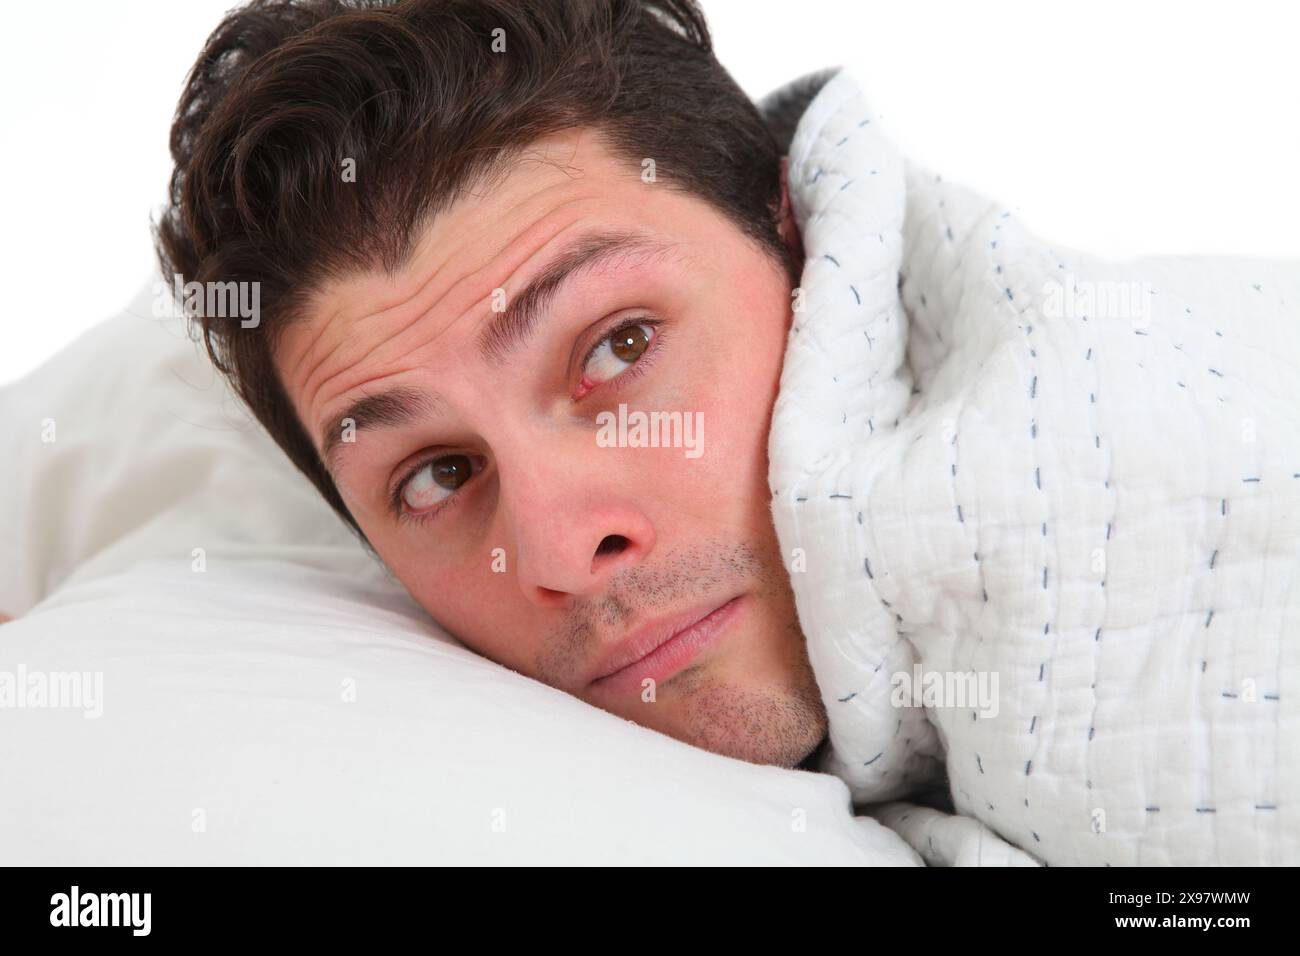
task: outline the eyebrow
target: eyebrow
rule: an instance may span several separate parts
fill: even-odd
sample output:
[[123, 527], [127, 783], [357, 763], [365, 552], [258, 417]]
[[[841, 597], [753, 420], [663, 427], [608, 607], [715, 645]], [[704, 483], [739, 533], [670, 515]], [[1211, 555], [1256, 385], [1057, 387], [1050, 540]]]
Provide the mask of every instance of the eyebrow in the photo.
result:
[[498, 362], [525, 344], [536, 330], [538, 320], [563, 287], [580, 273], [594, 271], [620, 257], [663, 254], [671, 250], [674, 244], [667, 240], [636, 231], [603, 231], [589, 234], [575, 241], [557, 256], [512, 299], [503, 311], [496, 313], [479, 334], [478, 343], [484, 359], [490, 362]]
[[344, 440], [344, 423], [351, 418], [353, 425], [353, 435], [364, 428], [385, 427], [398, 427], [429, 413], [437, 404], [435, 397], [424, 391], [410, 386], [398, 386], [373, 395], [364, 396], [350, 404], [338, 418], [326, 422], [322, 427], [320, 437], [323, 461], [328, 471], [333, 471], [334, 461], [344, 445], [350, 443]]
[[[478, 336], [478, 348], [486, 361], [499, 362], [526, 343], [536, 331], [540, 317], [566, 284], [583, 272], [593, 271], [617, 258], [643, 254], [663, 254], [675, 247], [670, 241], [640, 231], [603, 231], [588, 234], [573, 242], [560, 253], [511, 300], [505, 310], [494, 314]], [[364, 396], [348, 405], [341, 414], [326, 421], [319, 432], [322, 461], [331, 473], [344, 444], [343, 422], [352, 419], [354, 434], [365, 428], [397, 428], [429, 413], [439, 402], [432, 394], [410, 386], [398, 386], [373, 395]]]

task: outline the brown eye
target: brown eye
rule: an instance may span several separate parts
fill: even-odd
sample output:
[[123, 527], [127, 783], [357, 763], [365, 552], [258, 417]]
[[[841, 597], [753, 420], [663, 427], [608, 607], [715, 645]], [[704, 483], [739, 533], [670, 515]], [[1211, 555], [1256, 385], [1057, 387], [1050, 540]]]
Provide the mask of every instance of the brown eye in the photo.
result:
[[401, 494], [405, 506], [414, 512], [424, 510], [447, 498], [470, 479], [476, 470], [475, 464], [469, 456], [461, 454], [440, 456], [428, 462], [414, 473], [403, 488]]
[[584, 367], [584, 380], [597, 384], [610, 380], [635, 363], [644, 355], [655, 334], [653, 326], [638, 322], [619, 328], [601, 340], [593, 350]]
[[468, 479], [472, 472], [472, 465], [468, 457], [463, 455], [452, 455], [437, 459], [431, 463], [433, 481], [442, 487], [449, 490], [454, 490], [460, 487]]
[[648, 346], [650, 341], [650, 336], [646, 328], [638, 325], [625, 328], [613, 333], [610, 338], [611, 350], [614, 355], [625, 362], [631, 363], [640, 357]]

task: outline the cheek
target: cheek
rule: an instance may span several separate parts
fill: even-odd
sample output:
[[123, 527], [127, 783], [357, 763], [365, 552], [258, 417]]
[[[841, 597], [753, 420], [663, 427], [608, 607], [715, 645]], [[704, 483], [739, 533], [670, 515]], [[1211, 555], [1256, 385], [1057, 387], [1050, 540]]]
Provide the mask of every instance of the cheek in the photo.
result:
[[709, 403], [704, 414], [704, 453], [699, 461], [690, 464], [700, 465], [713, 491], [713, 501], [729, 503], [744, 510], [766, 509], [768, 501], [767, 482], [767, 445], [771, 406], [771, 389], [754, 389], [755, 377], [751, 376], [743, 380], [745, 386], [727, 390]]
[[[417, 579], [409, 580], [400, 572], [393, 570], [419, 604], [445, 629], [471, 650], [496, 662], [515, 669], [527, 669], [537, 650], [528, 643], [543, 631], [529, 615], [528, 606], [507, 598], [503, 586], [515, 587], [512, 574], [493, 572], [493, 555], [485, 553], [481, 568], [459, 567], [440, 570], [436, 581]], [[483, 608], [492, 608], [492, 613], [485, 615]]]
[[732, 308], [714, 313], [724, 318], [716, 324], [709, 351], [719, 358], [709, 376], [708, 400], [713, 414], [705, 416], [716, 423], [711, 437], [719, 458], [732, 467], [765, 468], [767, 439], [772, 410], [778, 391], [789, 325], [789, 286], [766, 270], [754, 270], [765, 276], [764, 283], [733, 283]]
[[[523, 663], [513, 658], [520, 650], [529, 651], [520, 636], [539, 633], [537, 627], [526, 627], [527, 605], [515, 599], [519, 594], [513, 573], [513, 561], [504, 545], [484, 538], [450, 552], [417, 531], [382, 528], [382, 533], [364, 527], [373, 546], [402, 586], [436, 623], [473, 651], [510, 667]], [[491, 614], [484, 614], [484, 608], [491, 608]]]
[[703, 454], [697, 461], [676, 462], [675, 468], [694, 470], [694, 478], [688, 482], [692, 495], [747, 525], [755, 517], [767, 520], [769, 500], [767, 445], [773, 404], [778, 390], [784, 337], [765, 333], [750, 340], [753, 346], [743, 350], [745, 356], [719, 368], [709, 379], [709, 384], [696, 390], [689, 407], [702, 411], [704, 430]]

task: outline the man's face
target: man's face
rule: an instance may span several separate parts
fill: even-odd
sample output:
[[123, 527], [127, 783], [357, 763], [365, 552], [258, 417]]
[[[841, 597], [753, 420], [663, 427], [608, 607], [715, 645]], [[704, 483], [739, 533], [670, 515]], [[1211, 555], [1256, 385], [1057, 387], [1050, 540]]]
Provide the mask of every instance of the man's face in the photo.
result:
[[[769, 513], [766, 443], [791, 311], [791, 287], [782, 268], [711, 207], [616, 161], [588, 128], [538, 139], [499, 181], [473, 190], [436, 218], [401, 271], [353, 276], [321, 288], [306, 321], [288, 327], [274, 357], [297, 412], [324, 455], [344, 500], [384, 563], [432, 616], [473, 650], [613, 713], [710, 750], [758, 762], [793, 765], [810, 753], [824, 735], [825, 721]], [[537, 295], [524, 292], [538, 278], [545, 284]]]

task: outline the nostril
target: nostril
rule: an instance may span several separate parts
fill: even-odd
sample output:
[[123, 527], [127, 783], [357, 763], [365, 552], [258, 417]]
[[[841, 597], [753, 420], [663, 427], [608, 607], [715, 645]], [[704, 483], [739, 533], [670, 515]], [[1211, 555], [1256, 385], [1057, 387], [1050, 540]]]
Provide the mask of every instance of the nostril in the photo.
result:
[[594, 555], [597, 560], [604, 555], [617, 554], [621, 553], [630, 545], [630, 541], [625, 537], [621, 535], [610, 535], [601, 540]]

